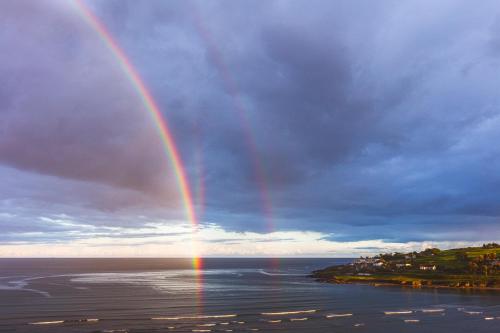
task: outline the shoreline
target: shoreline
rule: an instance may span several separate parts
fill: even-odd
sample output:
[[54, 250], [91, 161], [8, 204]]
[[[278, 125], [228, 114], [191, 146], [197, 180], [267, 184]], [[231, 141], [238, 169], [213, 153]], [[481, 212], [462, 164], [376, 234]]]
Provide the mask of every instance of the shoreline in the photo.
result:
[[348, 281], [335, 281], [323, 278], [319, 278], [312, 275], [309, 276], [313, 278], [318, 282], [331, 284], [344, 285], [355, 284], [362, 285], [366, 285], [376, 287], [395, 287], [417, 289], [446, 289], [468, 291], [491, 291], [500, 292], [500, 287], [487, 287], [455, 286], [451, 286], [431, 284], [423, 284], [415, 285], [404, 283], [380, 281], [373, 280], [373, 281], [352, 280]]
[[431, 248], [418, 252], [400, 253], [396, 252], [377, 255], [373, 257], [361, 257], [348, 264], [336, 265], [311, 272], [310, 276], [319, 281], [335, 284], [366, 284], [376, 286], [395, 286], [416, 288], [451, 289], [467, 291], [500, 291], [500, 245], [496, 243], [489, 243], [479, 247], [472, 247], [443, 250], [436, 248]]

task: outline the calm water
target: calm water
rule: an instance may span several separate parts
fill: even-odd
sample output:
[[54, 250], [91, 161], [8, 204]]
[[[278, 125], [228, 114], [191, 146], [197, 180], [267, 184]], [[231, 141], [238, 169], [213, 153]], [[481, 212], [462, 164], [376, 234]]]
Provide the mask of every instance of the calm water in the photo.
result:
[[[500, 332], [500, 293], [471, 293], [449, 290], [417, 290], [394, 287], [376, 287], [356, 285], [331, 285], [316, 282], [306, 276], [311, 270], [346, 261], [341, 259], [206, 259], [203, 271], [199, 274], [192, 270], [187, 259], [0, 259], [0, 332], [252, 332], [404, 332]], [[384, 311], [404, 312], [387, 316]]]

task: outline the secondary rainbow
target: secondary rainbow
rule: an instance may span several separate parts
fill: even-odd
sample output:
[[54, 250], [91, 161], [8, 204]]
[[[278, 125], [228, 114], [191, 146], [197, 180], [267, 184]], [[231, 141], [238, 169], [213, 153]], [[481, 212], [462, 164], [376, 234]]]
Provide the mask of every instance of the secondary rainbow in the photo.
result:
[[267, 178], [260, 160], [257, 147], [250, 123], [247, 117], [248, 112], [242, 100], [236, 83], [232, 76], [223, 56], [214, 40], [210, 31], [205, 24], [194, 3], [187, 0], [193, 20], [196, 29], [204, 43], [217, 71], [222, 79], [222, 83], [225, 89], [232, 98], [233, 106], [239, 117], [242, 126], [245, 143], [253, 169], [255, 181], [260, 193], [261, 204], [264, 215], [267, 222], [268, 231], [272, 232], [275, 229], [273, 221], [272, 201], [267, 183]]
[[[151, 116], [160, 137], [164, 150], [170, 161], [175, 174], [178, 186], [182, 199], [186, 215], [193, 228], [196, 229], [198, 225], [196, 214], [194, 209], [191, 191], [183, 164], [167, 122], [146, 85], [137, 71], [125, 53], [104, 25], [84, 3], [80, 0], [75, 0], [76, 7], [88, 24], [96, 31], [98, 35], [114, 56], [123, 71], [128, 78], [135, 89], [145, 108]], [[201, 259], [197, 257], [196, 252], [193, 258], [193, 264], [194, 268], [200, 268], [201, 264]]]

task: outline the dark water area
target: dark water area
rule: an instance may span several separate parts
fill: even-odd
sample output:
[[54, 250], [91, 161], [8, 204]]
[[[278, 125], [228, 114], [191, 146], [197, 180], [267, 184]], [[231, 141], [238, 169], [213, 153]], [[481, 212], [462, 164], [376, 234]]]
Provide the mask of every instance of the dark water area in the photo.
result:
[[0, 259], [0, 332], [226, 332], [441, 332], [500, 332], [500, 293], [439, 289], [418, 289], [395, 287], [376, 287], [361, 285], [334, 285], [317, 282], [307, 276], [311, 271], [334, 264], [347, 263], [348, 259], [219, 259], [205, 259], [202, 271], [194, 271], [190, 260], [182, 259]]

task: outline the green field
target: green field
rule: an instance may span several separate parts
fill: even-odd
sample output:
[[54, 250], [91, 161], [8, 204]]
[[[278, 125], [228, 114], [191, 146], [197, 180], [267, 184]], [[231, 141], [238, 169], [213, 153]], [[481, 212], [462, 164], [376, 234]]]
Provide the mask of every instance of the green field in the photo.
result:
[[[426, 286], [463, 288], [500, 289], [500, 261], [496, 258], [500, 258], [500, 248], [498, 244], [493, 243], [477, 247], [473, 247], [447, 250], [429, 249], [420, 252], [383, 254], [370, 258], [364, 258], [357, 261], [353, 264], [334, 266], [313, 272], [312, 276], [321, 281], [336, 283], [361, 283], [410, 285], [416, 287]], [[432, 267], [432, 269], [423, 270], [422, 266]], [[378, 266], [373, 265], [378, 262]]]

